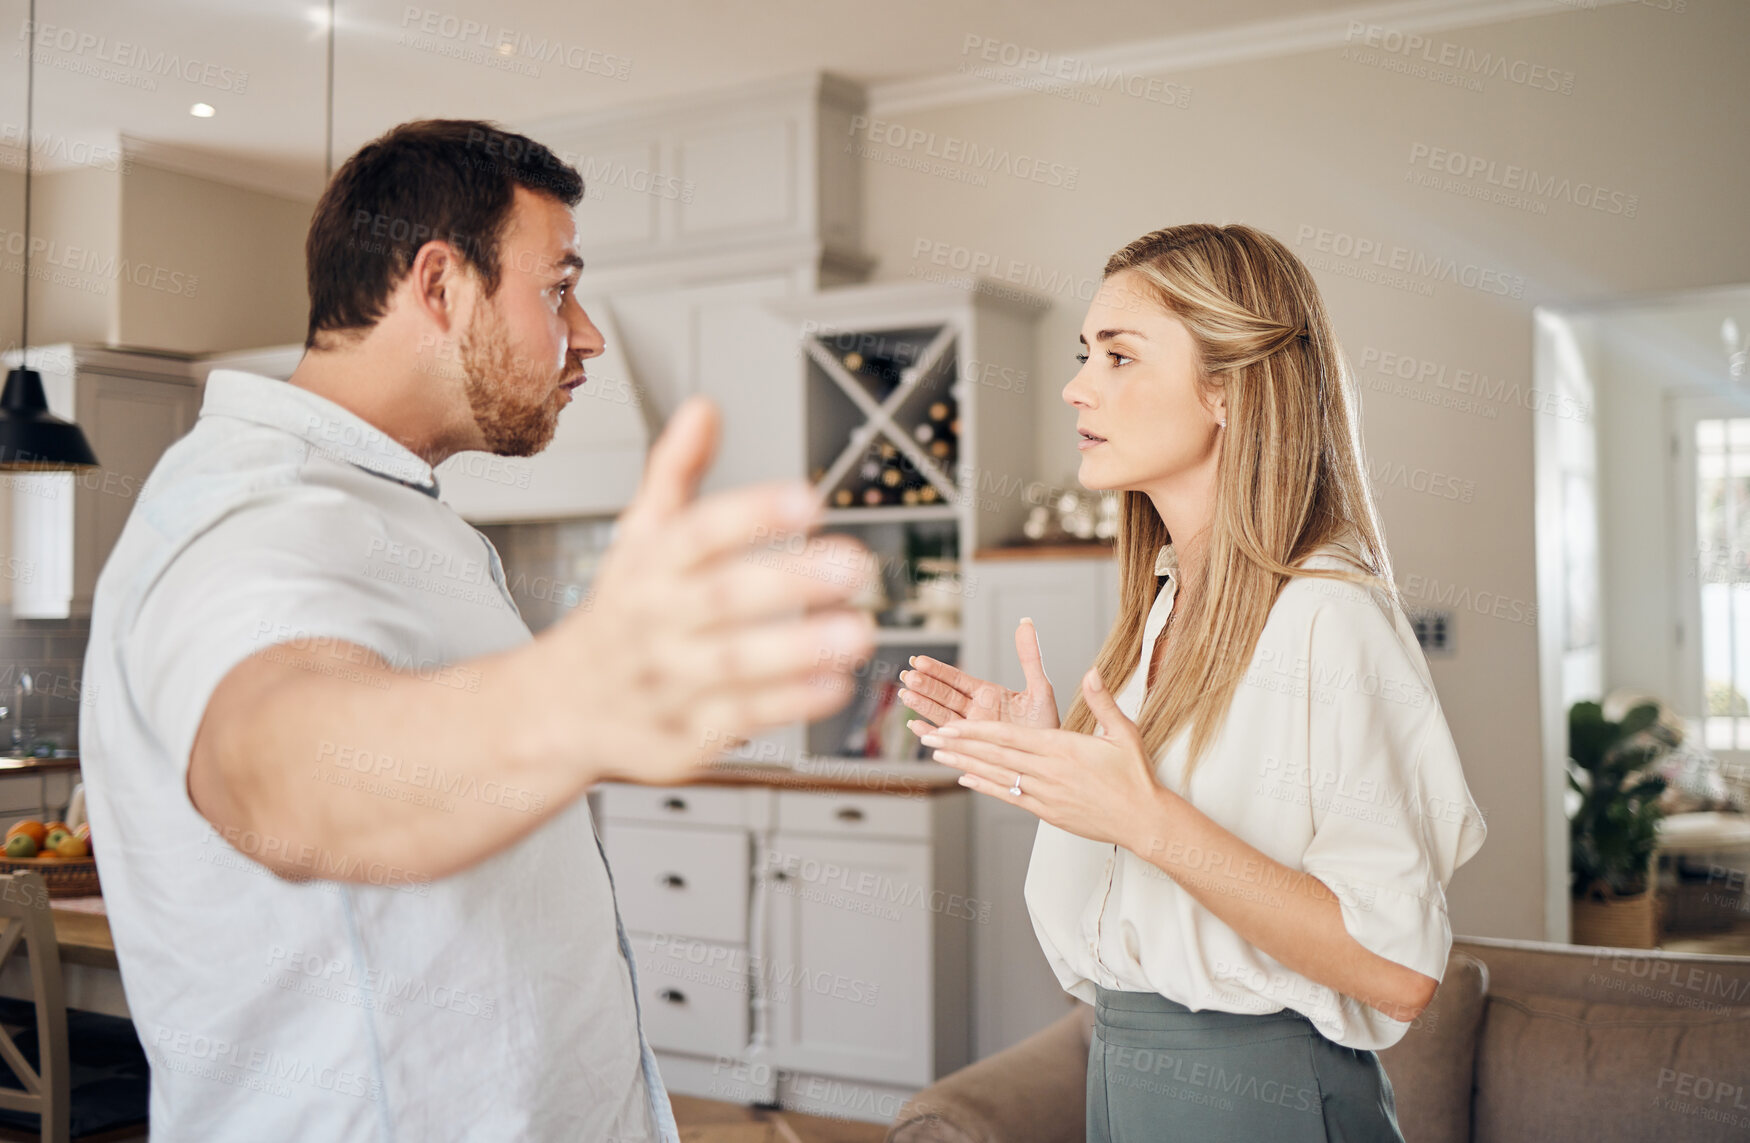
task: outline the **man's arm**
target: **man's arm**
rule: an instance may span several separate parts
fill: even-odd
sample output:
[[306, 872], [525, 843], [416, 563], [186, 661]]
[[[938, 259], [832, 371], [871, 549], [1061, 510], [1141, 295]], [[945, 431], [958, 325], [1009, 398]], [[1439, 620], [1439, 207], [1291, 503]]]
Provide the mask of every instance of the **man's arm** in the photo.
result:
[[870, 570], [867, 549], [843, 536], [794, 541], [818, 519], [819, 504], [801, 483], [763, 485], [691, 501], [715, 440], [715, 417], [685, 406], [652, 451], [644, 486], [620, 521], [620, 537], [603, 560], [588, 602], [527, 645], [427, 673], [399, 672], [357, 644], [318, 639], [259, 650], [226, 673], [209, 698], [189, 756], [188, 790], [194, 805], [229, 841], [252, 833], [251, 855], [282, 876], [359, 881], [425, 880], [462, 870], [512, 844], [602, 778], [664, 783], [685, 779], [702, 761], [771, 726], [828, 716], [849, 701], [853, 667], [873, 652], [871, 619], [843, 606], [861, 587]]

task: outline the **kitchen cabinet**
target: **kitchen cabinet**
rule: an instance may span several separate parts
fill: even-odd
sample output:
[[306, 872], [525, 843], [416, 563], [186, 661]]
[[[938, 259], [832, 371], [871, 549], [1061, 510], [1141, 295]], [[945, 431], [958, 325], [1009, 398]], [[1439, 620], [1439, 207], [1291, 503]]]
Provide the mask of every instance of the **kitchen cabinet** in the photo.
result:
[[165, 450], [194, 426], [201, 392], [184, 356], [55, 344], [30, 350], [30, 364], [40, 372], [51, 413], [79, 424], [102, 466], [91, 472], [14, 474], [10, 482], [12, 517], [11, 556], [20, 570], [12, 582], [12, 613], [15, 618], [61, 618], [89, 614], [97, 577], [151, 471]]
[[0, 832], [16, 822], [24, 820], [49, 821], [63, 819], [79, 776], [78, 769], [70, 764], [39, 765], [26, 762], [21, 764], [9, 764], [14, 768], [0, 768]]
[[[1096, 548], [1069, 558], [1036, 558], [1024, 549], [975, 552], [970, 566], [980, 589], [966, 601], [964, 670], [1018, 691], [1026, 685], [1013, 643], [1020, 618], [1031, 617], [1038, 632], [1043, 660], [1063, 718], [1078, 692], [1080, 676], [1090, 668], [1116, 617], [1118, 584], [1114, 559]], [[990, 904], [991, 923], [974, 929], [973, 988], [975, 1058], [982, 1058], [1013, 1045], [1062, 1016], [1068, 1001], [1039, 947], [1024, 900], [1024, 886], [1038, 819], [1025, 811], [990, 798], [978, 798], [974, 806], [973, 896]]]
[[605, 783], [592, 796], [639, 974], [639, 997], [648, 1036], [671, 1091], [744, 1103], [775, 1102], [804, 1112], [888, 1121], [910, 1095], [971, 1061], [969, 977], [972, 930], [990, 915], [970, 893], [969, 834], [971, 795], [958, 787], [829, 790], [709, 785], [661, 789]]

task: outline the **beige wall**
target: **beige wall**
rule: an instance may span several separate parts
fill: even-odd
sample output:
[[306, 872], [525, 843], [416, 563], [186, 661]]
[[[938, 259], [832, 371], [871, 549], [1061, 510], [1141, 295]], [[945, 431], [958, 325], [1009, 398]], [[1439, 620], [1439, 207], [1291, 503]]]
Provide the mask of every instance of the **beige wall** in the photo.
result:
[[[982, 187], [900, 166], [929, 148], [890, 148], [866, 166], [867, 242], [883, 279], [957, 272], [917, 250], [934, 242], [994, 257], [999, 271], [1038, 283], [1095, 277], [1110, 251], [1152, 228], [1187, 221], [1245, 221], [1272, 231], [1311, 262], [1363, 387], [1366, 440], [1399, 578], [1409, 597], [1433, 607], [1452, 588], [1456, 655], [1432, 662], [1439, 693], [1490, 827], [1489, 843], [1455, 881], [1450, 896], [1456, 930], [1476, 934], [1539, 937], [1566, 894], [1546, 873], [1534, 626], [1511, 618], [1534, 603], [1531, 425], [1534, 413], [1512, 395], [1530, 389], [1533, 306], [1750, 279], [1750, 151], [1743, 147], [1750, 86], [1741, 51], [1750, 40], [1750, 6], [1730, 0], [1689, 0], [1681, 13], [1633, 3], [1432, 34], [1429, 39], [1571, 73], [1570, 95], [1485, 77], [1480, 92], [1390, 70], [1338, 48], [1170, 75], [1193, 90], [1186, 110], [1105, 91], [1098, 106], [1037, 94], [888, 116], [946, 142], [1009, 149], [1077, 171], [1072, 190], [991, 172]], [[1617, 214], [1542, 196], [1542, 214], [1410, 183], [1419, 148], [1444, 148], [1617, 192]], [[1068, 289], [1041, 324], [1037, 353], [1046, 370], [1029, 387], [1040, 412], [1036, 475], [1052, 481], [1074, 471], [1073, 414], [1060, 400], [1084, 306]], [[1398, 285], [1358, 279], [1372, 263], [1318, 248], [1358, 240], [1405, 249], [1404, 259], [1445, 259], [1521, 289], [1508, 298], [1410, 271]], [[1377, 370], [1380, 353], [1408, 354], [1456, 383], [1464, 370], [1508, 387], [1466, 409], [1427, 403], [1453, 394], [1436, 382], [1397, 382]], [[1413, 489], [1418, 468], [1439, 475], [1468, 502]]]
[[0, 242], [0, 347], [11, 348], [18, 342], [20, 331], [20, 309], [22, 285], [22, 246], [23, 176], [21, 166], [18, 170], [0, 166], [0, 232], [4, 232], [7, 241]]
[[[110, 345], [116, 338], [120, 274], [120, 220], [121, 172], [82, 167], [33, 175], [31, 233], [34, 241], [31, 265], [29, 337], [32, 345], [65, 341]], [[21, 228], [22, 218], [7, 229]]]
[[130, 274], [120, 285], [119, 342], [128, 345], [200, 353], [303, 341], [307, 316], [303, 244], [313, 204], [211, 181], [135, 161], [124, 180], [121, 207], [121, 234]]
[[[313, 205], [135, 162], [122, 172], [83, 167], [35, 174], [32, 231], [46, 243], [33, 258], [30, 337], [33, 343], [71, 342], [201, 353], [302, 341], [307, 313], [302, 247]], [[0, 344], [11, 346], [19, 339], [19, 256], [10, 252], [22, 246], [22, 174], [0, 172], [0, 234], [7, 235], [4, 273], [0, 273]]]

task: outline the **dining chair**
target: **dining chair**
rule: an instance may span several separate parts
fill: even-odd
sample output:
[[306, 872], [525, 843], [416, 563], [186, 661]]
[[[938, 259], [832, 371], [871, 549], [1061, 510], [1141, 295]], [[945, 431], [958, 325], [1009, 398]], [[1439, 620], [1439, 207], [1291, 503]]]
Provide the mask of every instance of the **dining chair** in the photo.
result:
[[144, 1137], [149, 1099], [149, 1067], [130, 1020], [66, 1008], [59, 954], [47, 888], [38, 872], [27, 871], [0, 876], [0, 974], [21, 950], [27, 957], [33, 1001], [0, 998], [0, 1138], [48, 1143], [96, 1143]]

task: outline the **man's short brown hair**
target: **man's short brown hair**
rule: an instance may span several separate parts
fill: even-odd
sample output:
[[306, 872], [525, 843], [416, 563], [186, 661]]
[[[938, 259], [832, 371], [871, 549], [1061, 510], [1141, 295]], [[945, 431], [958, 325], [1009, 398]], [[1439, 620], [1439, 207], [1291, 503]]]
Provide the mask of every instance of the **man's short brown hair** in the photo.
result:
[[305, 348], [318, 348], [318, 336], [326, 332], [367, 330], [381, 318], [394, 287], [409, 271], [419, 249], [428, 241], [447, 241], [480, 277], [490, 297], [500, 284], [499, 242], [511, 216], [517, 185], [574, 207], [585, 191], [581, 175], [542, 144], [484, 121], [428, 119], [403, 123], [359, 149], [334, 175], [316, 207], [306, 241], [307, 284], [311, 303]]

